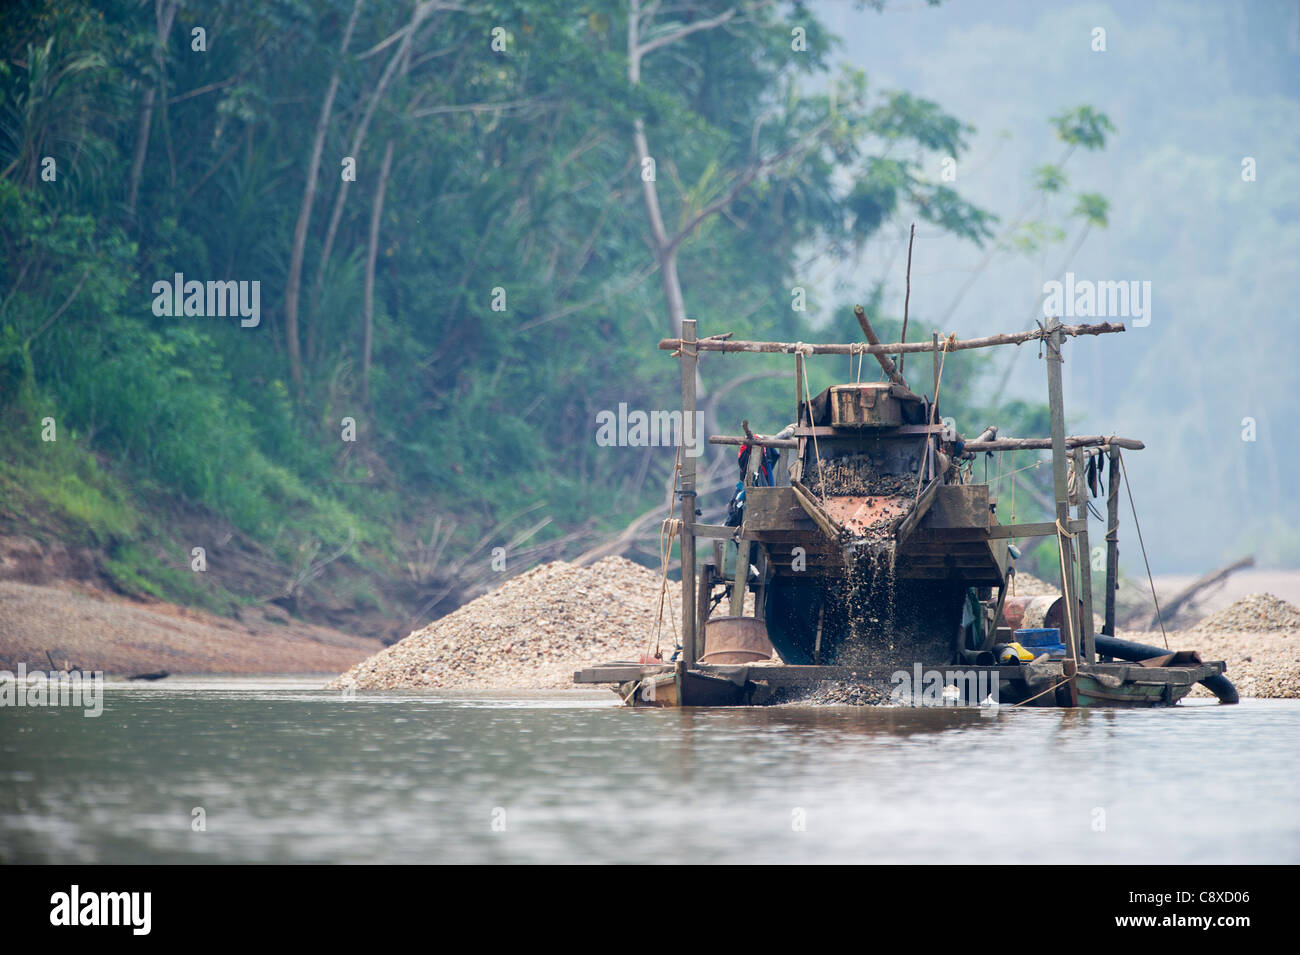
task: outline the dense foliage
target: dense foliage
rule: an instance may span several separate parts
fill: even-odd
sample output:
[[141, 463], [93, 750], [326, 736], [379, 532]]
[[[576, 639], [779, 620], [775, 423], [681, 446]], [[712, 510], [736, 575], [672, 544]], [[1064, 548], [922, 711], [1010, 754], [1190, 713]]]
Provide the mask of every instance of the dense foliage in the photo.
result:
[[[527, 558], [579, 552], [663, 499], [672, 450], [599, 447], [593, 438], [598, 410], [673, 406], [677, 366], [654, 346], [673, 331], [670, 277], [704, 332], [787, 339], [857, 339], [851, 312], [816, 283], [817, 266], [918, 221], [984, 245], [998, 222], [932, 173], [941, 157], [961, 155], [969, 129], [936, 104], [828, 68], [835, 41], [803, 6], [690, 4], [672, 11], [600, 0], [576, 6], [551, 0], [473, 5], [353, 0], [264, 0], [249, 4], [52, 0], [7, 13], [0, 28], [0, 385], [6, 450], [0, 488], [9, 524], [46, 520], [102, 549], [120, 587], [221, 602], [229, 593], [182, 583], [196, 513], [262, 556], [269, 592], [308, 593], [331, 554], [358, 575], [408, 574], [407, 607], [427, 609], [500, 544]], [[777, 429], [790, 418], [793, 384], [777, 378], [734, 381], [751, 371], [788, 375], [790, 362], [744, 364], [724, 358], [704, 362], [705, 402], [714, 421]], [[179, 273], [189, 281], [260, 281], [260, 319], [156, 315], [154, 285]], [[1061, 136], [1093, 149], [1105, 141], [1104, 117], [1081, 110], [1057, 118]], [[635, 133], [641, 128], [654, 161], [653, 189], [671, 249], [656, 240]], [[967, 399], [980, 366], [973, 357], [946, 380], [953, 408]], [[644, 53], [629, 70], [629, 15]], [[1060, 190], [1060, 170], [1043, 169], [1041, 190]], [[878, 315], [879, 285], [857, 292]], [[1041, 409], [1021, 408], [1021, 423], [1041, 426]], [[805, 289], [809, 311], [792, 308], [793, 288]], [[883, 335], [898, 333], [896, 316], [878, 316]], [[57, 442], [40, 440], [46, 418], [57, 426]], [[818, 387], [843, 371], [818, 367]]]

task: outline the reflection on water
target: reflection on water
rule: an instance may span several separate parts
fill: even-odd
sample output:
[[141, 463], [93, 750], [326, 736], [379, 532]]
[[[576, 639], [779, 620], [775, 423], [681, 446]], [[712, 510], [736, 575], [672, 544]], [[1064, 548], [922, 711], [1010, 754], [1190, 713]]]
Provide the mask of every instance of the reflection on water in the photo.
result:
[[[386, 862], [1141, 862], [1300, 861], [1300, 826], [1294, 758], [1300, 715], [1297, 701], [1248, 701], [1234, 708], [1193, 701], [1171, 710], [1003, 710], [990, 720], [974, 710], [786, 707], [656, 711], [624, 709], [606, 692], [358, 694], [350, 699], [291, 681], [204, 682], [107, 686], [104, 715], [86, 720], [76, 709], [0, 709], [0, 860], [7, 862], [222, 862], [255, 861]], [[202, 808], [207, 831], [193, 830], [194, 809]]]

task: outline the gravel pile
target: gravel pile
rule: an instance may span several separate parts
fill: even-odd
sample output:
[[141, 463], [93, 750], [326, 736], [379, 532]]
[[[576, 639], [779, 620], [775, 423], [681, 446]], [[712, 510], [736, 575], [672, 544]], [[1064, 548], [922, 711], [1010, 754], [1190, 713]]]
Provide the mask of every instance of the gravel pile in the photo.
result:
[[810, 470], [808, 486], [821, 496], [892, 496], [915, 492], [917, 487], [916, 476], [882, 474], [878, 471], [868, 455], [843, 455], [813, 462]]
[[[585, 569], [561, 561], [539, 566], [361, 662], [329, 684], [329, 688], [388, 689], [421, 688], [482, 689], [572, 688], [572, 672], [583, 665], [635, 659], [652, 648], [660, 580], [657, 572], [613, 556]], [[1194, 630], [1170, 634], [1171, 647], [1200, 650], [1203, 659], [1227, 661], [1228, 675], [1244, 697], [1300, 698], [1300, 609], [1269, 595], [1252, 595], [1202, 621]], [[822, 704], [876, 704], [888, 701], [890, 685], [825, 684], [787, 702]], [[665, 603], [661, 647], [668, 658], [677, 641], [680, 585], [670, 582]], [[1016, 575], [1017, 594], [1056, 593], [1054, 586], [1023, 573]], [[1162, 646], [1160, 633], [1120, 632], [1125, 639]], [[1199, 686], [1192, 695], [1208, 695]], [[715, 613], [726, 613], [725, 602]]]
[[[1191, 632], [1170, 635], [1170, 646], [1198, 650], [1203, 660], [1223, 660], [1227, 665], [1227, 675], [1243, 697], [1300, 699], [1300, 630], [1266, 632]], [[1212, 695], [1201, 686], [1196, 686], [1191, 695], [1199, 697]], [[1156, 633], [1141, 641], [1160, 646], [1160, 635]]]
[[[514, 578], [353, 667], [328, 685], [330, 689], [454, 688], [461, 689], [573, 688], [572, 673], [581, 666], [620, 660], [634, 661], [653, 648], [661, 575], [621, 557], [609, 557], [587, 568], [560, 561], [542, 565]], [[677, 643], [675, 628], [680, 628], [680, 583], [668, 582], [661, 647], [667, 659]]]
[[[810, 487], [820, 497], [864, 496], [869, 499], [902, 498], [906, 501], [907, 510], [911, 510], [911, 496], [918, 491], [915, 478], [909, 475], [888, 475], [879, 472], [867, 454], [841, 456], [815, 461], [810, 470]], [[868, 524], [856, 519], [842, 534], [841, 543], [847, 545], [870, 545], [876, 549], [892, 545], [896, 528], [906, 511], [890, 508]]]
[[1268, 632], [1292, 630], [1300, 630], [1300, 608], [1267, 593], [1246, 595], [1232, 604], [1203, 619], [1192, 628], [1192, 632]]
[[1046, 582], [1025, 572], [1018, 571], [1013, 578], [1013, 584], [1010, 593], [1016, 596], [1045, 596], [1049, 595], [1056, 596], [1060, 594], [1060, 589], [1059, 585]]
[[[1242, 697], [1280, 698], [1300, 698], [1300, 609], [1270, 594], [1263, 593], [1248, 595], [1204, 619], [1176, 638], [1180, 644], [1199, 650], [1203, 659], [1226, 661], [1229, 675]], [[1192, 696], [1205, 696], [1207, 691], [1197, 686]], [[1156, 636], [1150, 641], [1159, 645]]]

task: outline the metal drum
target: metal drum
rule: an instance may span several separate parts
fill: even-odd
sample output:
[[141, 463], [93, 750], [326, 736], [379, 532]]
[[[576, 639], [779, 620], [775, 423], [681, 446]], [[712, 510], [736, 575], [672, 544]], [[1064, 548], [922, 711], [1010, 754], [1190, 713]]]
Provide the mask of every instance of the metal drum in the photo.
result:
[[1042, 595], [1038, 596], [1009, 596], [1005, 600], [998, 626], [1014, 630], [1023, 629], [1050, 628], [1063, 629], [1063, 598], [1058, 595]]
[[768, 660], [773, 655], [773, 647], [767, 635], [766, 627], [763, 621], [752, 617], [736, 616], [709, 618], [705, 630], [705, 652], [700, 659], [701, 664], [739, 664]]

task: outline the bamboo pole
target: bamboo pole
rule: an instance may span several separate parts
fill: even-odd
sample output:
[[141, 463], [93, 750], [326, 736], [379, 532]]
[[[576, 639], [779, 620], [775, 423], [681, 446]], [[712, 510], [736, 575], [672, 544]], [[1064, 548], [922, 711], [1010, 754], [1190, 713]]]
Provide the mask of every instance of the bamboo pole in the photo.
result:
[[[681, 456], [681, 482], [682, 526], [680, 542], [682, 586], [681, 606], [682, 620], [682, 660], [688, 667], [697, 661], [695, 616], [696, 610], [695, 591], [696, 587], [695, 542], [694, 528], [696, 505], [696, 458], [684, 452]], [[682, 404], [683, 444], [687, 444], [687, 430], [698, 426], [696, 420], [696, 375], [698, 359], [696, 344], [696, 320], [685, 319], [682, 326], [682, 344], [680, 350]], [[690, 441], [698, 441], [699, 435], [691, 434]]]
[[[796, 342], [725, 340], [718, 335], [696, 342], [696, 348], [702, 351], [796, 354], [800, 352], [817, 355], [853, 355], [866, 353], [875, 355], [923, 353], [937, 350], [940, 346], [932, 342], [868, 344], [857, 343], [839, 344], [812, 344]], [[943, 346], [947, 352], [1000, 345], [1016, 345], [1047, 338], [1047, 333], [1040, 329], [1018, 333], [1000, 334], [963, 340], [952, 339]], [[1101, 323], [1097, 324], [1059, 325], [1062, 336], [1071, 337], [1125, 332], [1125, 325], [1117, 323]], [[682, 339], [662, 339], [658, 345], [659, 350], [677, 352], [681, 347]]]

